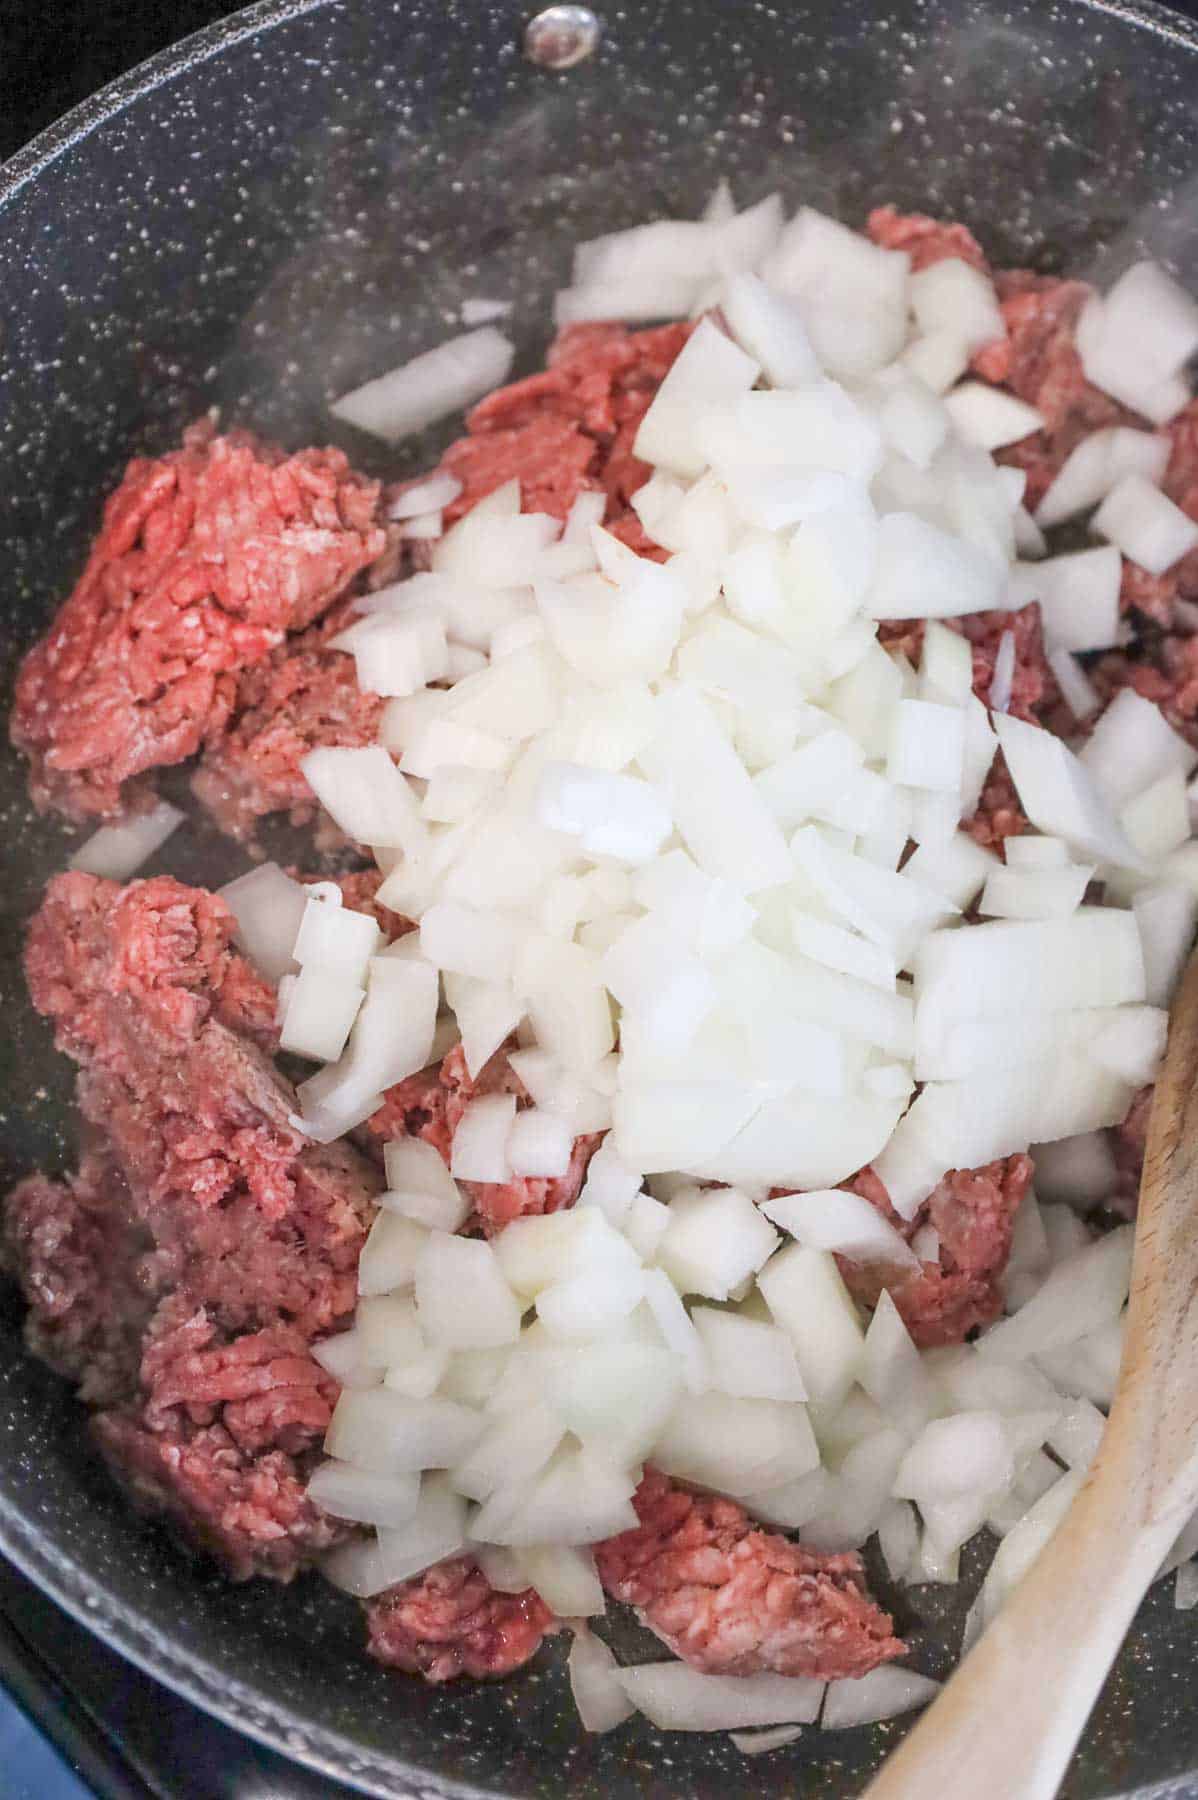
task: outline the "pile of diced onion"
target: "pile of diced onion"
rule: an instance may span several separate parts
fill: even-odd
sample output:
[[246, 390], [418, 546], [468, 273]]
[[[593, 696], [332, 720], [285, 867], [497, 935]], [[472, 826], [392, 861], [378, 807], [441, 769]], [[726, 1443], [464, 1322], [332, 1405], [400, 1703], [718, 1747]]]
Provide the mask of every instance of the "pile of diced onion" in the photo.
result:
[[[420, 926], [391, 943], [330, 884], [301, 887], [268, 864], [226, 889], [247, 951], [280, 986], [282, 1045], [323, 1065], [300, 1089], [299, 1127], [325, 1143], [361, 1124], [388, 1088], [460, 1044], [472, 1078], [505, 1043], [531, 1105], [491, 1092], [466, 1105], [449, 1162], [418, 1139], [386, 1146], [387, 1189], [362, 1256], [355, 1325], [316, 1351], [343, 1388], [310, 1493], [325, 1510], [375, 1529], [327, 1558], [330, 1579], [366, 1597], [468, 1550], [500, 1590], [535, 1589], [576, 1631], [570, 1669], [584, 1723], [602, 1731], [638, 1707], [659, 1725], [707, 1729], [859, 1724], [923, 1702], [935, 1684], [893, 1667], [854, 1682], [704, 1676], [673, 1662], [622, 1670], [587, 1623], [605, 1611], [591, 1546], [636, 1524], [632, 1498], [645, 1464], [724, 1495], [818, 1551], [851, 1551], [875, 1535], [895, 1582], [954, 1582], [962, 1545], [984, 1524], [1001, 1540], [968, 1628], [988, 1622], [1063, 1516], [1097, 1447], [1119, 1364], [1131, 1227], [1096, 1235], [1084, 1217], [1117, 1186], [1106, 1136], [1159, 1065], [1170, 997], [1196, 927], [1198, 858], [1189, 815], [1195, 754], [1149, 701], [1124, 691], [1074, 745], [1008, 715], [1015, 642], [1000, 643], [989, 710], [973, 694], [970, 644], [940, 620], [1039, 600], [1054, 672], [1079, 723], [1097, 704], [1078, 654], [1118, 644], [1121, 552], [1158, 574], [1198, 543], [1198, 529], [1160, 491], [1168, 445], [1150, 430], [1099, 431], [1078, 445], [1032, 518], [1022, 508], [1023, 476], [990, 455], [1041, 425], [1031, 407], [967, 378], [971, 353], [1005, 333], [990, 280], [958, 260], [912, 275], [907, 261], [806, 208], [787, 224], [775, 198], [736, 216], [721, 193], [701, 223], [659, 223], [580, 246], [557, 320], [704, 314], [647, 412], [634, 447], [654, 471], [633, 504], [667, 561], [640, 558], [602, 528], [603, 495], [583, 494], [565, 522], [523, 511], [513, 482], [443, 530], [458, 483], [437, 474], [400, 499], [395, 516], [431, 546], [431, 568], [365, 597], [341, 638], [364, 689], [388, 697], [377, 747], [314, 750], [304, 772], [329, 815], [385, 872], [377, 900]], [[1017, 1217], [1003, 1320], [971, 1344], [919, 1353], [887, 1294], [868, 1319], [848, 1295], [835, 1254], [900, 1273], [940, 1248], [926, 1223], [910, 1246], [869, 1204], [836, 1186], [871, 1162], [908, 1220], [950, 1169], [971, 1169], [1032, 1146], [1038, 1179]], [[1090, 378], [1153, 421], [1184, 403], [1183, 365], [1198, 346], [1198, 308], [1155, 266], [1141, 264], [1086, 310], [1080, 341]], [[490, 325], [347, 397], [337, 410], [389, 440], [474, 397], [507, 374], [511, 349]], [[520, 1218], [490, 1238], [458, 1236], [473, 1207], [461, 1184], [559, 1179], [580, 1134], [605, 1133], [573, 1211]], [[1000, 747], [1032, 831], [993, 856], [963, 831]], [[1096, 548], [1047, 558], [1042, 529], [1092, 511]], [[928, 619], [918, 668], [878, 644], [879, 620]], [[1179, 1604], [1195, 1600], [1194, 1565], [1180, 1569]]]

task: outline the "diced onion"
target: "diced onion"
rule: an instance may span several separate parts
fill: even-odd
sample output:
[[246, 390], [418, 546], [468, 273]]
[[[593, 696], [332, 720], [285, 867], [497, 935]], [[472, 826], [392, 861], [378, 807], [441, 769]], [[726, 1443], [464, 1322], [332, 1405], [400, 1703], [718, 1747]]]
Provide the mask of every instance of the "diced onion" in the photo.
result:
[[391, 445], [474, 402], [506, 379], [515, 354], [513, 345], [492, 327], [485, 327], [445, 342], [393, 370], [340, 397], [330, 408], [331, 414]]
[[136, 814], [118, 823], [102, 826], [70, 856], [68, 867], [110, 880], [124, 881], [137, 871], [166, 841], [186, 816], [169, 802], [161, 801], [145, 812]]

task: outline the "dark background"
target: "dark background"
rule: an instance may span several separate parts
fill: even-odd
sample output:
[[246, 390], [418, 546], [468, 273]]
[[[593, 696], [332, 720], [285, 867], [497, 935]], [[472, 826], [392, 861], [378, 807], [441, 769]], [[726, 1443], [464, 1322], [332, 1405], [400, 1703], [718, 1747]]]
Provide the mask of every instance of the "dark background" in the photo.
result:
[[210, 0], [55, 0], [0, 0], [0, 161], [9, 158], [21, 145], [95, 90], [160, 49], [238, 8]]
[[[0, 162], [83, 98], [161, 48], [238, 9], [236, 5], [214, 0], [39, 0], [0, 0]], [[1173, 10], [1198, 18], [1198, 0], [1173, 0]], [[604, 0], [595, 0], [596, 11], [604, 11]], [[732, 11], [736, 0], [726, 0]]]

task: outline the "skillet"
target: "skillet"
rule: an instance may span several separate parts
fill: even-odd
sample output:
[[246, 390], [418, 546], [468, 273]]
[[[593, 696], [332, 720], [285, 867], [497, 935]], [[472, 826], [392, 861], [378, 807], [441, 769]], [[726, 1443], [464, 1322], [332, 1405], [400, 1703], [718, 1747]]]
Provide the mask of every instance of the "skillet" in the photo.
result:
[[[958, 216], [975, 226], [996, 261], [1105, 277], [1147, 250], [1198, 286], [1198, 32], [1159, 7], [1090, 0], [881, 0], [852, 9], [824, 0], [612, 0], [598, 51], [566, 74], [547, 73], [521, 54], [525, 13], [510, 0], [269, 0], [144, 65], [38, 139], [0, 177], [0, 637], [7, 707], [13, 668], [77, 569], [105, 493], [132, 452], [163, 449], [207, 405], [294, 446], [329, 438], [325, 399], [449, 335], [465, 295], [512, 299], [522, 368], [534, 367], [573, 240], [657, 215], [693, 216], [722, 173], [743, 205], [774, 189], [858, 223], [875, 200]], [[88, 1453], [81, 1414], [62, 1383], [21, 1351], [19, 1302], [0, 1292], [0, 1550], [110, 1644], [187, 1697], [274, 1747], [376, 1795], [546, 1797], [716, 1796], [732, 1784], [826, 1800], [857, 1794], [900, 1727], [818, 1735], [750, 1766], [723, 1736], [661, 1738], [644, 1722], [586, 1740], [573, 1718], [559, 1644], [507, 1684], [430, 1690], [365, 1662], [357, 1609], [315, 1581], [233, 1588], [129, 1512]], [[1174, 1611], [1168, 1585], [1145, 1606], [1064, 1791], [1068, 1799], [1198, 1797], [1198, 1619]], [[22, 923], [73, 840], [66, 830], [28, 814], [21, 768], [6, 751], [0, 769], [6, 877], [0, 897], [0, 1183], [73, 1156], [68, 1073], [26, 1005], [17, 965]], [[898, 1598], [877, 1582], [929, 1673], [946, 1672], [982, 1565], [973, 1554], [957, 1607], [935, 1588]], [[200, 826], [176, 838], [161, 865], [183, 878], [217, 884], [243, 865]], [[342, 440], [365, 466], [394, 473], [430, 461], [437, 439], [372, 463], [361, 441]], [[616, 1643], [630, 1657], [651, 1654], [650, 1641], [629, 1626]]]

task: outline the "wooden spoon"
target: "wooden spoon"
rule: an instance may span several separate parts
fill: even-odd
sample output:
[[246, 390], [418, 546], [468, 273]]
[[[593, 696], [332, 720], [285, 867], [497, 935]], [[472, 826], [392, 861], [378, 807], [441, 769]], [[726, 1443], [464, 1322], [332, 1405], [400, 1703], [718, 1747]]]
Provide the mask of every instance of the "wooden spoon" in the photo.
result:
[[1195, 950], [1174, 1004], [1166, 1053], [1151, 1113], [1139, 1206], [1123, 1361], [1109, 1422], [1089, 1477], [1057, 1532], [946, 1687], [867, 1790], [865, 1800], [936, 1800], [950, 1792], [978, 1800], [1052, 1800], [1129, 1624], [1162, 1561], [1198, 1502], [1198, 954]]

